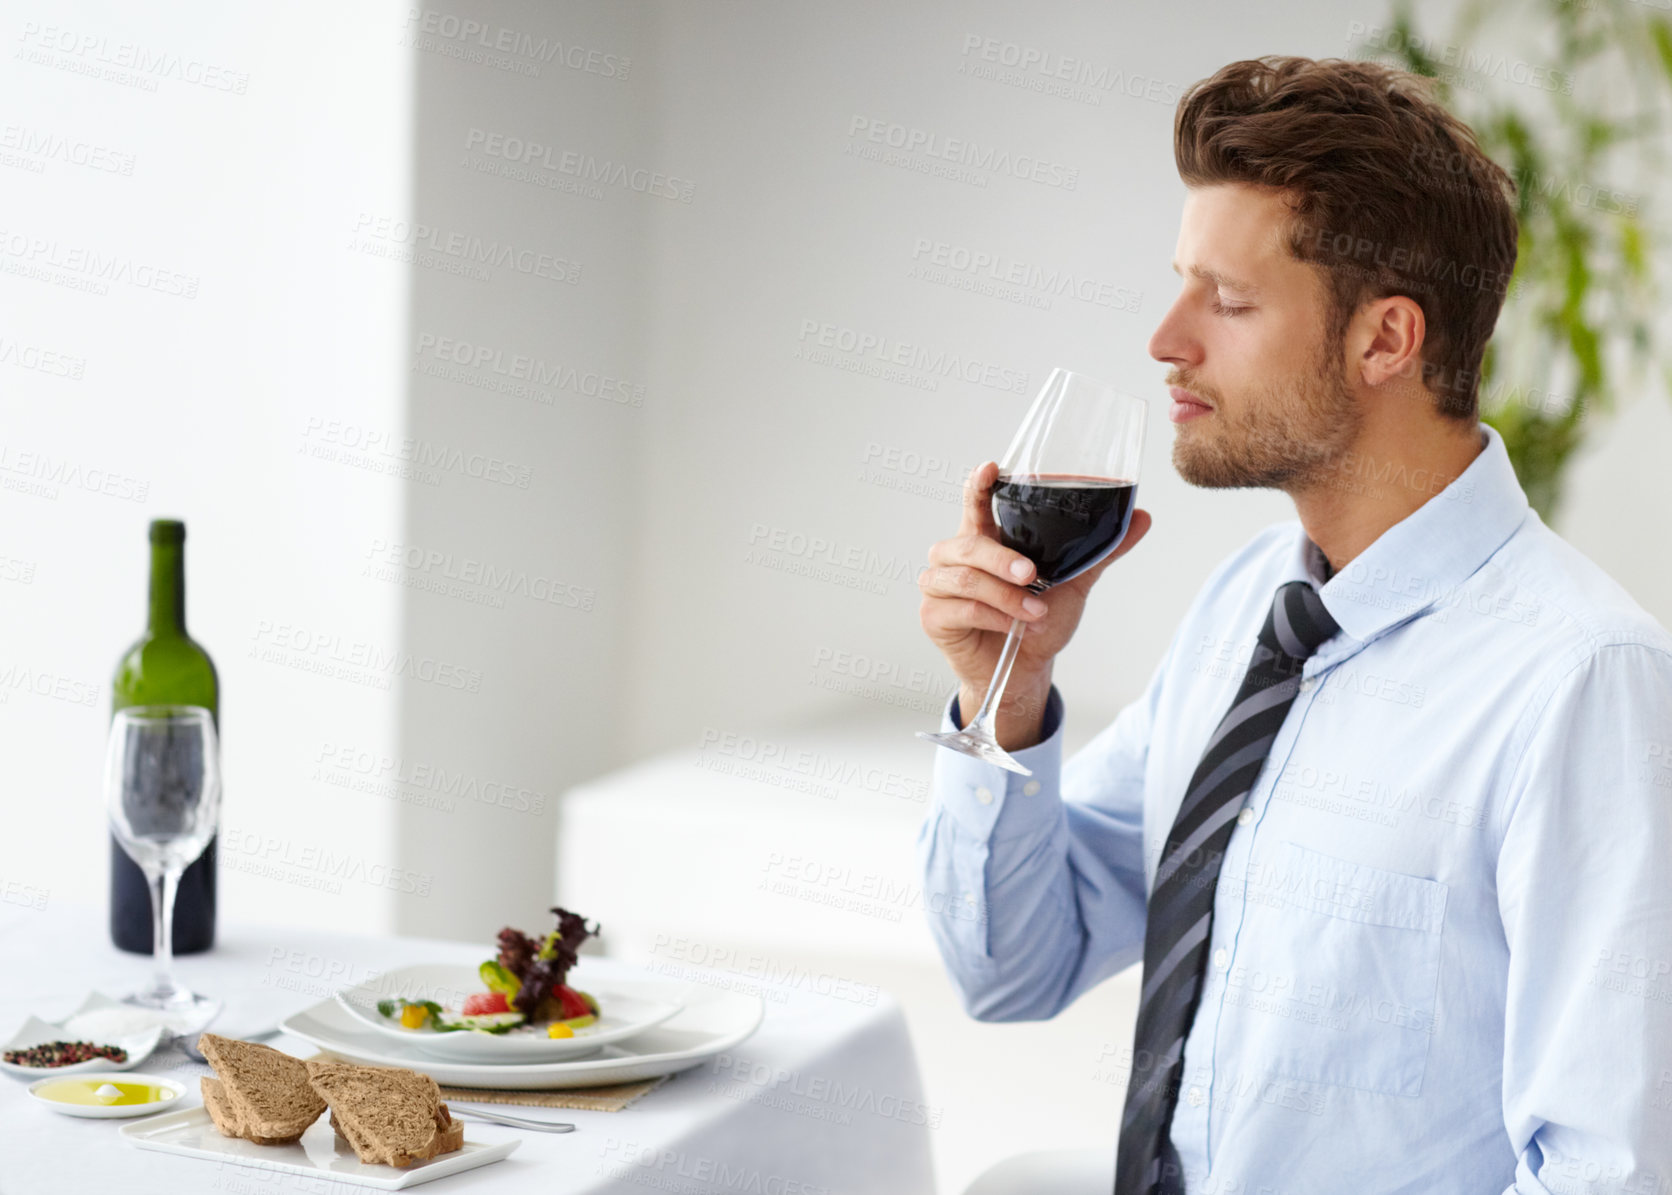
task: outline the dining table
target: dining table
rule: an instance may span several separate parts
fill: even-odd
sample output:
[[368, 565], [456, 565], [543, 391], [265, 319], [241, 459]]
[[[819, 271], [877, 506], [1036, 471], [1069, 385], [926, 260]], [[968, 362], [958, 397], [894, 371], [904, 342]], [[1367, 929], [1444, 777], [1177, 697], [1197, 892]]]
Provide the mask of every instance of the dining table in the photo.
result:
[[[740, 1044], [672, 1076], [618, 1111], [453, 1101], [457, 1106], [575, 1124], [574, 1132], [548, 1133], [467, 1120], [466, 1140], [491, 1144], [517, 1139], [517, 1148], [501, 1161], [435, 1179], [423, 1191], [540, 1195], [670, 1192], [775, 1195], [935, 1195], [930, 1133], [934, 1132], [903, 1010], [887, 992], [857, 984], [803, 983], [804, 971], [707, 968], [677, 959], [681, 978], [760, 992], [765, 1013], [756, 1031]], [[83, 1119], [57, 1113], [30, 1097], [23, 1079], [0, 1074], [0, 1195], [56, 1195], [82, 1191], [111, 1195], [174, 1195], [200, 1191], [228, 1195], [354, 1194], [370, 1187], [137, 1148], [117, 1131], [131, 1119]], [[256, 1035], [370, 975], [419, 963], [479, 964], [486, 955], [482, 944], [268, 924], [222, 923], [212, 950], [174, 960], [180, 982], [224, 1003], [210, 1031], [233, 1037]], [[8, 1038], [32, 1015], [51, 1022], [72, 1013], [92, 991], [116, 998], [141, 987], [150, 975], [150, 959], [111, 946], [102, 910], [55, 900], [0, 904], [0, 1040]], [[214, 1073], [170, 1039], [133, 1071], [180, 1080], [197, 1103], [198, 1077]], [[316, 1052], [308, 1042], [283, 1032], [261, 1040], [299, 1058]]]

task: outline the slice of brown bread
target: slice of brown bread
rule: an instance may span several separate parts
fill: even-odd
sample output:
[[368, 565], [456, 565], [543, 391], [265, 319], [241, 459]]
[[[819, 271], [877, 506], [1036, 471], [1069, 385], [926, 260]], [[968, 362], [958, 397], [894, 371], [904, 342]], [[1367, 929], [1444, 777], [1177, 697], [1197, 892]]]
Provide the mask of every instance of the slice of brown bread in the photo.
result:
[[404, 1068], [369, 1067], [337, 1062], [310, 1060], [305, 1064], [314, 1090], [330, 1104], [332, 1126], [352, 1147], [362, 1162], [403, 1166], [463, 1147], [463, 1126], [452, 1121], [433, 1078]]
[[[237, 1134], [261, 1144], [282, 1144], [297, 1140], [325, 1109], [325, 1102], [310, 1086], [307, 1068], [300, 1060], [267, 1046], [203, 1033], [197, 1045], [217, 1073], [221, 1096]], [[211, 1108], [210, 1114], [224, 1133], [227, 1129]], [[206, 1107], [210, 1103], [204, 1086]]]
[[204, 1075], [200, 1080], [201, 1095], [205, 1108], [216, 1127], [224, 1136], [241, 1139], [245, 1135], [235, 1113], [228, 1102], [222, 1084], [218, 1079]]
[[[445, 1103], [439, 1105], [436, 1119], [437, 1133], [430, 1146], [418, 1155], [412, 1155], [407, 1161], [422, 1160], [462, 1148], [464, 1141], [464, 1127], [462, 1123], [451, 1119]], [[330, 1122], [337, 1135], [342, 1137], [366, 1161], [374, 1160], [378, 1147], [376, 1143], [366, 1138], [358, 1126], [350, 1128], [339, 1122], [334, 1111], [330, 1115]], [[395, 1166], [408, 1164], [396, 1161]]]
[[439, 1103], [436, 1117], [438, 1130], [436, 1148], [432, 1156], [461, 1149], [464, 1141], [464, 1127], [462, 1123], [452, 1119], [448, 1106], [444, 1103]]
[[205, 1075], [199, 1080], [205, 1108], [218, 1129], [225, 1136], [251, 1140], [253, 1143], [265, 1145], [290, 1143], [298, 1138], [292, 1136], [273, 1138], [252, 1135], [246, 1131], [226, 1094], [224, 1086], [218, 1079]]

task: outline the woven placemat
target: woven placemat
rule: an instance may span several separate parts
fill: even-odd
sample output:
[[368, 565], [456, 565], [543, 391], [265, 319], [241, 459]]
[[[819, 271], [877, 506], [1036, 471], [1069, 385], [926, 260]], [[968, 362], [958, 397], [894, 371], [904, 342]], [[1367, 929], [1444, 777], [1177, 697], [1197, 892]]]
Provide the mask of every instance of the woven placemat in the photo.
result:
[[622, 1110], [666, 1081], [669, 1076], [665, 1075], [639, 1082], [607, 1086], [551, 1090], [503, 1090], [441, 1086], [441, 1094], [444, 1100], [537, 1106], [613, 1112]]

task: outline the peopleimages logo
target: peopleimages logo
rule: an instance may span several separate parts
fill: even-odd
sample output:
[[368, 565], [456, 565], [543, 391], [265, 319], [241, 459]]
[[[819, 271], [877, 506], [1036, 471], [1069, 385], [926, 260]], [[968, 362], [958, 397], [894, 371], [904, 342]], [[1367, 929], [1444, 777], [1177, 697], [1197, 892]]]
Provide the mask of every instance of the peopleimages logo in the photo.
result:
[[[706, 727], [699, 748], [699, 767], [710, 752], [748, 764], [777, 769], [810, 777], [814, 780], [921, 803], [927, 799], [927, 780], [883, 769], [853, 760], [829, 756], [823, 752], [796, 748], [768, 739], [757, 739], [749, 735]], [[835, 797], [835, 789], [830, 789], [829, 796]]]
[[[908, 342], [879, 333], [803, 317], [798, 334], [798, 354], [817, 363], [826, 363], [817, 356], [818, 350], [841, 355], [855, 363], [866, 362], [873, 364], [879, 376], [889, 378], [892, 369], [918, 375], [930, 383], [940, 378], [953, 378], [974, 385], [1016, 394], [1025, 394], [1029, 375], [979, 357]], [[853, 372], [871, 372], [865, 368], [855, 368]]]
[[24, 48], [16, 57], [39, 61], [30, 53], [55, 53], [69, 59], [81, 59], [89, 69], [77, 73], [97, 73], [100, 66], [113, 70], [120, 68], [112, 81], [136, 80], [149, 85], [144, 90], [155, 91], [158, 78], [240, 95], [247, 93], [250, 76], [246, 73], [127, 41], [115, 41], [104, 35], [27, 21], [20, 38]]
[[[246, 864], [253, 863], [273, 868], [292, 868], [330, 880], [350, 880], [411, 895], [428, 897], [433, 876], [367, 860], [363, 857], [317, 844], [300, 844], [255, 831], [223, 826], [219, 836], [219, 863], [233, 865], [233, 870], [249, 870]], [[283, 878], [282, 874], [271, 874], [268, 878]]]
[[37, 696], [60, 700], [72, 704], [92, 707], [99, 701], [100, 686], [50, 671], [7, 663], [0, 666], [0, 702], [8, 701], [12, 692], [24, 690]]
[[[594, 370], [584, 370], [563, 362], [553, 362], [527, 354], [506, 351], [496, 347], [426, 332], [417, 336], [415, 356], [462, 367], [475, 375], [454, 375], [444, 371], [421, 371], [474, 386], [485, 373], [510, 383], [529, 383], [538, 388], [568, 392], [625, 406], [643, 407], [646, 387]], [[514, 385], [487, 387], [522, 397], [530, 397]]]
[[471, 52], [492, 51], [523, 60], [520, 64], [534, 69], [522, 72], [538, 76], [540, 65], [555, 64], [577, 71], [615, 79], [627, 79], [632, 66], [632, 58], [561, 41], [546, 35], [539, 36], [427, 8], [409, 9], [407, 20], [409, 44], [424, 50], [454, 51], [448, 56], [471, 58]]
[[516, 164], [570, 176], [582, 182], [622, 187], [630, 191], [688, 203], [694, 194], [694, 182], [657, 171], [652, 171], [570, 150], [561, 150], [532, 139], [516, 137], [472, 127], [466, 134], [466, 149]]
[[134, 155], [96, 144], [71, 138], [49, 131], [9, 124], [0, 129], [0, 149], [23, 155], [36, 162], [57, 161], [98, 171], [131, 176], [135, 165]]
[[[966, 138], [946, 137], [940, 133], [879, 118], [856, 114], [850, 119], [848, 152], [864, 159], [873, 159], [892, 165], [910, 165], [909, 159], [897, 161], [884, 156], [886, 150], [901, 155], [917, 155], [946, 166], [1003, 175], [1065, 190], [1077, 190], [1080, 169], [1029, 154], [1022, 154]], [[953, 175], [957, 181], [975, 181], [984, 187], [986, 179], [978, 174], [972, 177]]]
[[86, 358], [60, 352], [25, 343], [0, 335], [0, 364], [9, 364], [26, 371], [37, 372], [79, 381], [83, 378], [86, 366]]
[[250, 657], [350, 680], [370, 678], [378, 687], [387, 688], [391, 679], [410, 679], [472, 693], [480, 692], [482, 671], [403, 650], [390, 650], [363, 640], [346, 640], [340, 635], [293, 624], [261, 619], [251, 636]]
[[881, 594], [886, 593], [888, 582], [913, 580], [917, 574], [911, 563], [903, 558], [892, 556], [884, 557], [872, 549], [856, 545], [844, 545], [836, 540], [776, 526], [754, 523], [751, 528], [745, 562]]
[[[482, 267], [507, 268], [524, 275], [570, 284], [579, 284], [582, 266], [564, 257], [496, 241], [485, 241], [480, 236], [441, 229], [431, 225], [362, 211], [357, 217], [352, 230], [355, 238], [347, 248], [427, 265], [426, 256], [439, 255], [478, 270]], [[370, 247], [379, 244], [388, 248], [382, 253]]]
[[92, 468], [67, 458], [57, 458], [33, 449], [16, 450], [12, 445], [0, 443], [0, 488], [56, 499], [58, 486], [144, 504], [148, 497], [149, 481], [104, 469]]
[[964, 36], [959, 72], [1099, 106], [1102, 94], [1117, 92], [1128, 97], [1174, 107], [1183, 92], [1181, 85], [1075, 56], [1063, 55], [1046, 48], [970, 33]]
[[370, 562], [482, 588], [493, 594], [519, 596], [536, 602], [592, 611], [596, 598], [596, 589], [564, 581], [522, 568], [501, 566], [475, 558], [408, 543], [392, 542], [376, 536], [366, 554]]
[[333, 784], [332, 773], [342, 774], [376, 784], [386, 784], [422, 790], [441, 798], [449, 798], [537, 815], [544, 812], [547, 802], [545, 794], [510, 781], [479, 778], [474, 774], [425, 761], [376, 752], [356, 746], [324, 743], [316, 754], [314, 779]]
[[129, 285], [141, 290], [189, 300], [197, 297], [201, 278], [119, 254], [109, 254], [87, 246], [62, 242], [55, 238], [14, 230], [0, 230], [0, 257], [11, 260], [0, 263], [5, 272], [38, 278], [44, 281], [57, 281], [99, 294], [106, 294], [111, 284]]
[[[912, 259], [916, 265], [912, 276], [953, 286], [943, 274], [963, 275], [989, 283], [1021, 288], [1045, 296], [1070, 298], [1093, 305], [1135, 314], [1140, 310], [1142, 292], [1088, 275], [1009, 258], [1005, 255], [971, 247], [919, 237], [914, 239]], [[961, 289], [981, 289], [971, 285]]]
[[337, 459], [344, 463], [389, 462], [413, 468], [426, 477], [450, 472], [471, 479], [521, 489], [531, 487], [532, 467], [479, 452], [467, 453], [457, 448], [342, 421], [310, 416], [304, 426], [302, 450], [321, 459]]

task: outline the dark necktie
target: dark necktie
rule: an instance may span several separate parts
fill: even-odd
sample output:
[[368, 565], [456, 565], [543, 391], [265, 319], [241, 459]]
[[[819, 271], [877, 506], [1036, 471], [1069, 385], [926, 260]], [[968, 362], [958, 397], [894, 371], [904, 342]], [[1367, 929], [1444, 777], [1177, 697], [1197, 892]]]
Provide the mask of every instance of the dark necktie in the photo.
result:
[[1278, 588], [1237, 695], [1212, 736], [1187, 789], [1162, 852], [1148, 904], [1142, 988], [1116, 1167], [1115, 1195], [1175, 1195], [1184, 1191], [1180, 1168], [1169, 1138], [1183, 1064], [1183, 1047], [1198, 1005], [1210, 937], [1214, 896], [1221, 862], [1240, 810], [1298, 691], [1303, 663], [1339, 629], [1311, 584], [1296, 580]]

